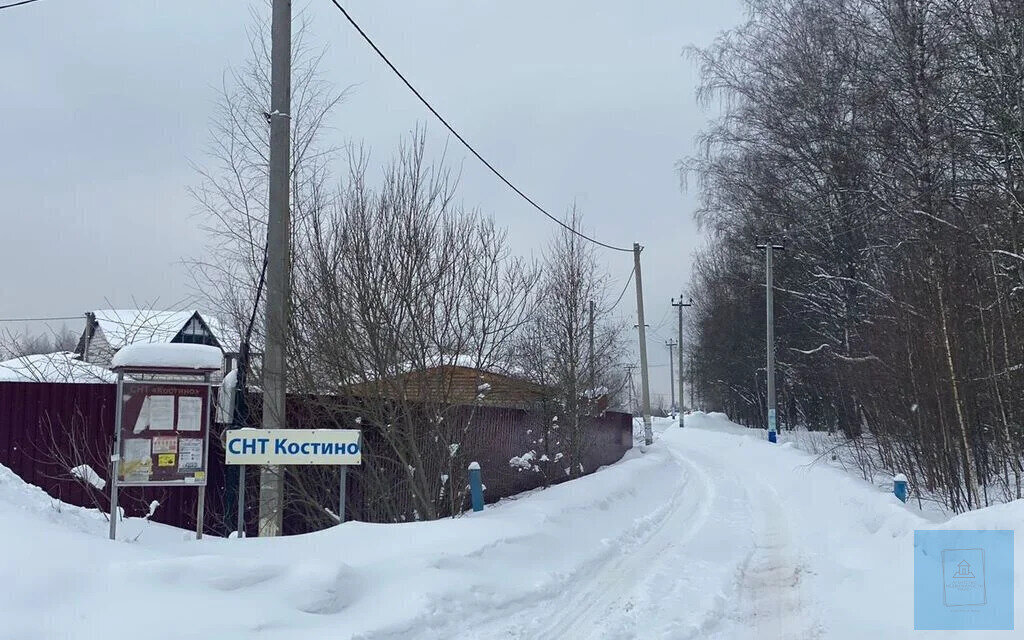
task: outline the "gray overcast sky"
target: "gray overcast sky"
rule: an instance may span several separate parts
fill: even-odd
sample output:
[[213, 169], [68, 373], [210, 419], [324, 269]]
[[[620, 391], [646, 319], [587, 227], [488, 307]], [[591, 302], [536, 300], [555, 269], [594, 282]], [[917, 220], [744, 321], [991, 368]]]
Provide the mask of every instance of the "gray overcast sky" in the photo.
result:
[[[186, 188], [197, 181], [189, 161], [201, 162], [216, 90], [225, 67], [245, 61], [250, 2], [228, 0], [46, 0], [0, 13], [0, 150], [0, 220], [3, 224], [1, 317], [72, 315], [105, 305], [130, 306], [133, 299], [167, 307], [189, 296], [188, 278], [180, 260], [199, 255], [204, 247]], [[696, 69], [681, 53], [686, 44], [702, 45], [743, 19], [739, 0], [696, 0], [621, 2], [606, 0], [411, 0], [403, 2], [348, 1], [345, 5], [387, 54], [449, 120], [511, 179], [557, 216], [575, 200], [584, 214], [587, 231], [611, 245], [644, 244], [644, 278], [653, 392], [668, 395], [668, 353], [662, 342], [675, 333], [669, 300], [688, 282], [690, 255], [701, 242], [691, 218], [695, 196], [681, 192], [674, 163], [691, 152], [694, 138], [709, 115], [695, 103]], [[294, 5], [313, 19], [313, 43], [328, 46], [324, 75], [339, 87], [354, 86], [332, 123], [334, 142], [365, 142], [379, 163], [388, 159], [401, 138], [425, 123], [439, 153], [446, 140], [441, 128], [372, 53], [327, 0], [299, 0]], [[461, 194], [465, 203], [490, 214], [509, 229], [514, 251], [526, 254], [541, 249], [556, 227], [516, 198], [451, 140], [447, 158], [462, 171]], [[631, 255], [605, 251], [601, 255], [621, 285], [632, 267]], [[623, 314], [636, 312], [632, 291], [620, 306]]]

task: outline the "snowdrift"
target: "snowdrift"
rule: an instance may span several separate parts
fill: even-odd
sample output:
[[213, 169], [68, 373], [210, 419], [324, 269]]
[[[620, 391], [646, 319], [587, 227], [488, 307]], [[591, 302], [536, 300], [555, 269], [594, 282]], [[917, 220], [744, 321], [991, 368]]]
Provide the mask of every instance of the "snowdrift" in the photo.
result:
[[[913, 636], [913, 532], [915, 528], [1011, 528], [1024, 517], [1024, 501], [988, 508], [936, 524], [892, 496], [799, 450], [771, 445], [722, 416], [690, 414], [684, 430], [671, 421], [655, 421], [656, 443], [590, 476], [504, 501], [480, 513], [442, 521], [383, 525], [352, 522], [313, 534], [278, 539], [192, 539], [192, 533], [136, 519], [119, 526], [119, 541], [107, 541], [104, 514], [59, 503], [0, 466], [0, 581], [1, 638], [35, 639], [107, 637], [112, 627], [151, 638], [522, 638], [744, 638], [748, 637], [899, 638]], [[796, 635], [772, 635], [773, 623], [799, 630]], [[759, 610], [782, 612], [776, 621]], [[763, 581], [778, 574], [783, 586]]]

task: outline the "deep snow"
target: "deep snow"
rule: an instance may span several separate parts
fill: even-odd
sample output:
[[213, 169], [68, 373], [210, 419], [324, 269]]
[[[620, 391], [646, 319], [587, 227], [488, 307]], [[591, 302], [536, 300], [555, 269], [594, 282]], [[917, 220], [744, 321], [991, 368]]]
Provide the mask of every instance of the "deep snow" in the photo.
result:
[[[975, 512], [935, 525], [889, 494], [838, 469], [812, 463], [814, 457], [795, 448], [771, 445], [720, 415], [693, 414], [681, 430], [671, 421], [656, 422], [656, 443], [591, 476], [523, 496], [454, 520], [392, 525], [349, 523], [311, 535], [276, 539], [190, 540], [191, 533], [136, 519], [119, 527], [119, 541], [105, 541], [106, 521], [98, 512], [61, 505], [0, 467], [0, 622], [0, 638], [104, 638], [129, 634], [153, 638], [797, 638], [913, 638], [913, 529], [918, 528], [1012, 528], [1024, 515], [1024, 500]], [[963, 637], [932, 631], [928, 637]]]

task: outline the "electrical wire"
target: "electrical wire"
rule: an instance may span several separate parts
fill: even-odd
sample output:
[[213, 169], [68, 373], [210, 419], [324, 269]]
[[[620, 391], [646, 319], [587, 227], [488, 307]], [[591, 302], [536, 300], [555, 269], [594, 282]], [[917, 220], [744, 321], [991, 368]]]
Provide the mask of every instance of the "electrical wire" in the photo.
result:
[[619, 303], [622, 299], [632, 280], [635, 274], [635, 264], [629, 277], [618, 297], [614, 303], [608, 308], [614, 309]]
[[0, 5], [0, 10], [12, 8], [23, 5], [30, 4], [39, 0], [20, 0], [22, 1], [7, 4], [3, 5]]
[[0, 322], [5, 322], [9, 323], [18, 322], [40, 322], [45, 321], [68, 320], [81, 320], [85, 317], [81, 315], [76, 316], [58, 317], [42, 317], [20, 318], [0, 318]]
[[661, 319], [658, 323], [657, 322], [653, 331], [657, 331], [663, 328], [669, 319], [669, 315], [673, 307], [669, 307]]
[[590, 242], [608, 249], [624, 252], [633, 252], [632, 248], [617, 247], [600, 241], [584, 234], [570, 226], [551, 214], [523, 192], [508, 179], [477, 151], [424, 97], [398, 69], [337, 0], [331, 0], [332, 4], [340, 11], [352, 26], [381, 59], [419, 100], [440, 122], [450, 133], [456, 137], [469, 152], [473, 155], [502, 182], [539, 212], [571, 233]]

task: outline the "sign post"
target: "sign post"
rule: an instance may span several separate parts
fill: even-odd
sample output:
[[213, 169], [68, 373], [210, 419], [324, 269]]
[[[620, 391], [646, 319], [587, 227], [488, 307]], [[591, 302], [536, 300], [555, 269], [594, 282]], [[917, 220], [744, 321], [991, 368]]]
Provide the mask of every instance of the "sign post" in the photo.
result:
[[118, 515], [118, 483], [121, 442], [120, 438], [122, 417], [123, 377], [123, 372], [119, 372], [117, 380], [117, 401], [115, 409], [115, 440], [114, 449], [111, 453], [111, 464], [110, 485], [111, 489], [110, 502], [110, 512], [109, 535], [110, 539], [114, 540], [116, 536], [116, 526]]
[[[347, 466], [361, 464], [361, 431], [356, 429], [238, 429], [225, 432], [225, 463], [229, 465], [251, 465], [337, 465], [341, 467], [339, 471], [339, 523], [344, 522]], [[240, 511], [239, 538], [243, 526]]]

